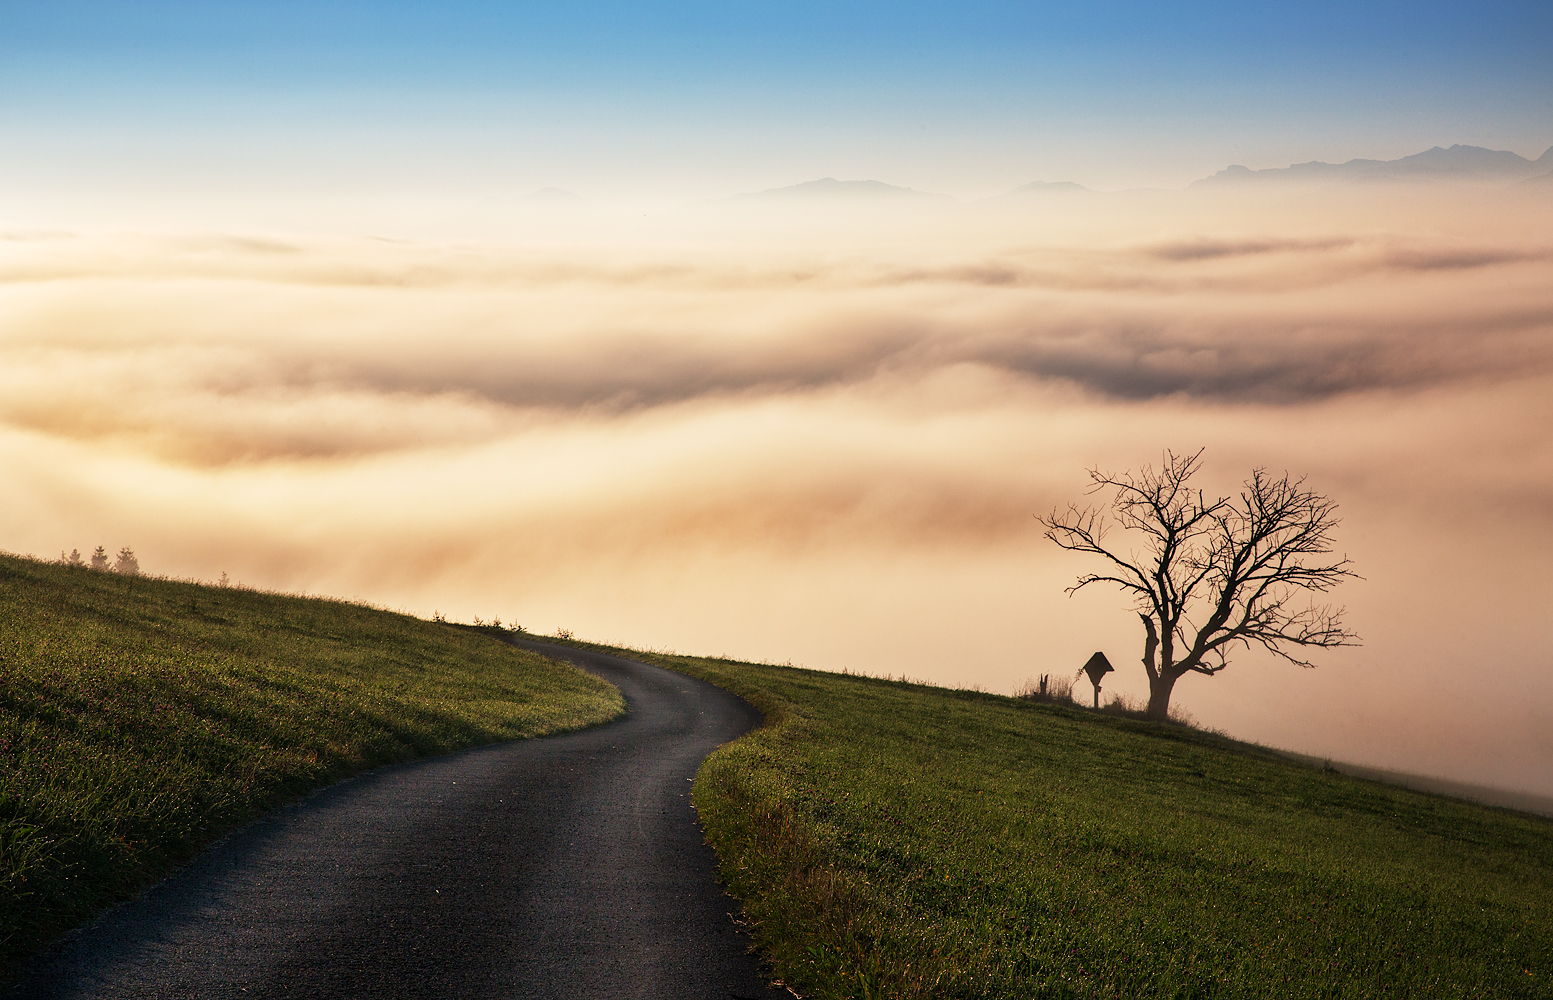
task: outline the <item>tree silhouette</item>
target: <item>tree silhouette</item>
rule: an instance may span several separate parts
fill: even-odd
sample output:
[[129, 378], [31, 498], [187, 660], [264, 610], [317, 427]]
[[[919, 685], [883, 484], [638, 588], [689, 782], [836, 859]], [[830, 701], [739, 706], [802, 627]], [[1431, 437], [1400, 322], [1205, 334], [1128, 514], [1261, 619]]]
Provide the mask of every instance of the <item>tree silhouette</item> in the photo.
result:
[[99, 545], [94, 551], [90, 559], [90, 568], [94, 570], [105, 571], [110, 568], [109, 558], [103, 546]]
[[115, 572], [129, 576], [139, 576], [140, 568], [137, 559], [131, 547], [125, 546], [119, 551], [113, 567]]
[[[1301, 667], [1314, 666], [1294, 654], [1304, 649], [1357, 645], [1358, 636], [1344, 628], [1342, 608], [1296, 602], [1303, 592], [1322, 593], [1355, 575], [1347, 558], [1331, 560], [1336, 503], [1304, 487], [1304, 479], [1274, 478], [1261, 468], [1254, 470], [1237, 497], [1221, 497], [1211, 502], [1187, 483], [1200, 467], [1202, 450], [1187, 457], [1166, 451], [1161, 467], [1116, 475], [1090, 470], [1091, 494], [1113, 490], [1107, 507], [1071, 505], [1040, 519], [1047, 538], [1066, 550], [1094, 554], [1108, 562], [1105, 571], [1081, 575], [1069, 594], [1095, 583], [1112, 583], [1131, 595], [1146, 631], [1143, 662], [1150, 681], [1149, 718], [1165, 720], [1174, 683], [1187, 673], [1216, 674], [1228, 665], [1227, 651], [1255, 643]], [[1115, 526], [1143, 544], [1141, 552], [1108, 544], [1106, 537]]]

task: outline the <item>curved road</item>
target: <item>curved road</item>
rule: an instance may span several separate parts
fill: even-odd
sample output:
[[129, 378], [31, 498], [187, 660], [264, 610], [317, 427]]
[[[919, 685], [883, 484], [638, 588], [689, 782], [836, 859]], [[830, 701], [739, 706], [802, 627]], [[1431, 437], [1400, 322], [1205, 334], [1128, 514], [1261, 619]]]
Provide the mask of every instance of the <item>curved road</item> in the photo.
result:
[[56, 946], [25, 968], [11, 996], [33, 998], [252, 998], [540, 998], [791, 999], [768, 985], [731, 917], [738, 904], [714, 880], [715, 861], [689, 806], [690, 780], [707, 752], [758, 724], [758, 712], [729, 693], [686, 676], [626, 659], [520, 639], [514, 643], [575, 663], [619, 686], [629, 707], [623, 719], [583, 732], [496, 745], [386, 768], [333, 785], [226, 838], [193, 864]]

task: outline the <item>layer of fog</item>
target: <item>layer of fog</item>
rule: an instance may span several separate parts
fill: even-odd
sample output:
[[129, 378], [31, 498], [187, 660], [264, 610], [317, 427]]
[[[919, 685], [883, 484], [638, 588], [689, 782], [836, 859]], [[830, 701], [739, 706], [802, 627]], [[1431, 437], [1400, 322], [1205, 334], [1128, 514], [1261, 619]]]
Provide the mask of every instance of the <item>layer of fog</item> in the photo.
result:
[[132, 544], [147, 571], [357, 597], [423, 614], [477, 615], [623, 642], [1012, 689], [1033, 673], [1073, 671], [1097, 647], [1121, 668], [1109, 690], [1142, 693], [1137, 622], [1116, 594], [1061, 592], [1083, 566], [1042, 540], [1032, 515], [1080, 496], [1087, 466], [1136, 467], [1166, 448], [1208, 447], [1210, 487], [1227, 489], [1256, 464], [1303, 474], [1342, 504], [1341, 540], [1365, 577], [1337, 594], [1366, 643], [1305, 672], [1249, 654], [1219, 678], [1183, 680], [1177, 698], [1205, 724], [1308, 753], [1553, 792], [1553, 690], [1545, 565], [1553, 547], [1552, 197], [1525, 190], [1417, 189], [1034, 198], [965, 212], [711, 206], [642, 221], [589, 210], [495, 212], [455, 236], [400, 242], [263, 232], [160, 235], [31, 230], [0, 239], [0, 549], [39, 552]]

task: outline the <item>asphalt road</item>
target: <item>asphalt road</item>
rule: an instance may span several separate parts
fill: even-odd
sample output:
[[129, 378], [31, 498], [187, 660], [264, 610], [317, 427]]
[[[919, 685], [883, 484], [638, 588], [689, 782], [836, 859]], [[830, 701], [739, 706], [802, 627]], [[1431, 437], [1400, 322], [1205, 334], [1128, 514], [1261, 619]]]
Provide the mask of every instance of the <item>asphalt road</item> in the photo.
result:
[[714, 880], [715, 862], [689, 804], [691, 778], [708, 752], [759, 723], [759, 714], [745, 702], [711, 685], [643, 663], [521, 640], [520, 645], [575, 662], [620, 687], [628, 703], [626, 717], [589, 731], [496, 745], [387, 768], [337, 784], [233, 834], [185, 869], [56, 946], [22, 971], [13, 998], [310, 998], [557, 998], [790, 999], [791, 994], [768, 986], [731, 917], [738, 905]]

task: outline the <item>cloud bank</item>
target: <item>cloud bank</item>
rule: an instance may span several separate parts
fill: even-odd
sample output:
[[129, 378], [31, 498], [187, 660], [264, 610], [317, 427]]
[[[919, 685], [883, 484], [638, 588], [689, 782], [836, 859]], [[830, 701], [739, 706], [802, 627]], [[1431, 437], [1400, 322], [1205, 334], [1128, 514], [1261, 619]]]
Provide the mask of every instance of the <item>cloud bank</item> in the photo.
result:
[[[1087, 466], [1134, 467], [1167, 448], [1209, 447], [1210, 489], [1230, 489], [1256, 464], [1307, 474], [1343, 506], [1343, 540], [1368, 580], [1343, 596], [1367, 645], [1305, 674], [1254, 661], [1180, 693], [1204, 722], [1306, 751], [1550, 791], [1547, 652], [1545, 562], [1553, 532], [1553, 241], [1553, 201], [1415, 191], [1365, 194], [1131, 196], [926, 215], [720, 208], [608, 225], [549, 218], [543, 230], [410, 242], [273, 234], [133, 235], [35, 231], [0, 236], [0, 511], [0, 548], [40, 552], [132, 543], [149, 571], [367, 598], [417, 611], [489, 616], [631, 642], [1012, 688], [1030, 674], [1074, 668], [1097, 647], [1124, 663], [1139, 639], [1119, 598], [1061, 595], [1079, 568], [1042, 542], [1031, 515], [1080, 497]], [[1494, 697], [1463, 694], [1482, 663], [1511, 664], [1494, 689], [1517, 691], [1514, 721]]]
[[545, 421], [603, 418], [720, 400], [776, 398], [926, 381], [964, 369], [1025, 391], [1074, 392], [1095, 400], [1303, 405], [1366, 392], [1407, 393], [1545, 374], [1553, 363], [1553, 297], [1546, 290], [1553, 243], [1406, 234], [1153, 240], [1110, 246], [989, 246], [951, 231], [926, 264], [867, 245], [773, 255], [760, 246], [569, 250], [544, 254], [508, 248], [248, 239], [12, 238], [0, 243], [0, 278], [12, 319], [1, 335], [0, 418], [11, 426], [78, 440], [111, 439], [194, 465], [356, 456], [489, 440]]

